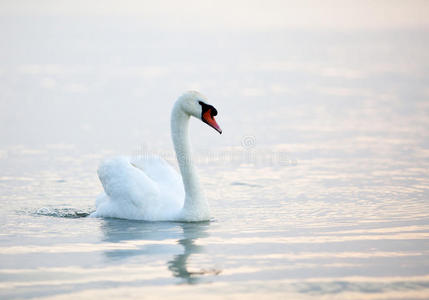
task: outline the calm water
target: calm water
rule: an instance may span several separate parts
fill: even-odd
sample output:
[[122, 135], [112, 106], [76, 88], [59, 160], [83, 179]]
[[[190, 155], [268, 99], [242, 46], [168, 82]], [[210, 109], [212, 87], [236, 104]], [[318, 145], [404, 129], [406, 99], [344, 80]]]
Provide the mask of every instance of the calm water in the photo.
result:
[[[197, 295], [262, 297], [325, 298], [426, 298], [429, 294], [429, 242], [428, 161], [417, 156], [401, 161], [402, 143], [385, 141], [383, 154], [359, 157], [360, 147], [356, 146], [346, 158], [321, 157], [301, 158], [286, 156], [284, 146], [274, 146], [263, 149], [225, 149], [220, 160], [200, 160], [199, 169], [213, 212], [213, 221], [201, 223], [142, 222], [110, 219], [94, 219], [82, 217], [93, 209], [94, 199], [100, 188], [94, 171], [101, 154], [84, 154], [72, 148], [48, 148], [30, 151], [23, 148], [9, 149], [1, 161], [2, 173], [0, 180], [2, 192], [0, 265], [1, 297], [5, 299], [43, 297], [131, 297], [140, 298], [142, 294], [156, 297]], [[309, 156], [321, 146], [291, 145]], [[342, 152], [345, 146], [333, 145], [330, 150], [334, 153]]]
[[[429, 295], [429, 41], [427, 31], [406, 29], [338, 31], [313, 29], [297, 30], [245, 31], [241, 33], [158, 31], [141, 26], [137, 19], [28, 17], [24, 18], [1, 17], [7, 43], [0, 49], [0, 135], [0, 299], [118, 299], [212, 297], [302, 299], [428, 299]], [[158, 153], [174, 164], [169, 132], [169, 114], [173, 100], [187, 88], [197, 88], [208, 96], [219, 112], [218, 121], [224, 132], [221, 136], [203, 124], [192, 122], [191, 132], [199, 174], [212, 208], [212, 221], [201, 223], [140, 222], [127, 220], [87, 218], [101, 189], [96, 173], [97, 166], [103, 158], [119, 154], [141, 155], [147, 151]]]

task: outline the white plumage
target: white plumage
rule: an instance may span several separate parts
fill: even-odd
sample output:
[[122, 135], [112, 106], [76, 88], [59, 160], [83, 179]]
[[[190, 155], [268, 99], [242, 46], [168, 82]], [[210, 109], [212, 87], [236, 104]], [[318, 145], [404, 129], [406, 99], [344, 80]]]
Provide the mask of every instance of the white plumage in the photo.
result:
[[175, 150], [181, 173], [181, 176], [162, 158], [154, 156], [132, 158], [128, 157], [119, 157], [106, 160], [99, 166], [98, 175], [105, 192], [98, 196], [96, 203], [96, 210], [90, 217], [107, 217], [154, 221], [202, 221], [210, 219], [209, 207], [200, 186], [196, 172], [192, 162], [188, 131], [188, 123], [191, 116], [201, 119], [221, 133], [221, 131], [214, 118], [217, 113], [215, 108], [205, 103], [205, 97], [198, 92], [192, 91], [184, 94], [176, 101], [171, 116], [171, 132]]

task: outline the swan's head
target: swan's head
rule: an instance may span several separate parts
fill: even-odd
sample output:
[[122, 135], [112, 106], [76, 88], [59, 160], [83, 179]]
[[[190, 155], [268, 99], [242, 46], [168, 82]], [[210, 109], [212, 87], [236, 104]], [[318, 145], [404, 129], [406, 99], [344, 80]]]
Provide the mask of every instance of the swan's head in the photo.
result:
[[181, 96], [178, 101], [181, 105], [182, 110], [186, 113], [199, 119], [213, 128], [221, 134], [222, 132], [214, 117], [217, 115], [217, 111], [212, 105], [208, 104], [205, 96], [200, 93], [196, 91], [188, 91]]

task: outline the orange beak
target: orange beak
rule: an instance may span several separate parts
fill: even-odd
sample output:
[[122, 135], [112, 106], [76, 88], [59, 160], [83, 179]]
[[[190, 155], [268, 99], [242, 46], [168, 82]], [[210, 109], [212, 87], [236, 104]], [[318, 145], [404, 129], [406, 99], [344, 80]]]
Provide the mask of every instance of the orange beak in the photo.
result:
[[208, 109], [202, 116], [202, 120], [217, 131], [221, 134], [222, 134], [222, 130], [221, 129], [212, 115], [211, 109]]

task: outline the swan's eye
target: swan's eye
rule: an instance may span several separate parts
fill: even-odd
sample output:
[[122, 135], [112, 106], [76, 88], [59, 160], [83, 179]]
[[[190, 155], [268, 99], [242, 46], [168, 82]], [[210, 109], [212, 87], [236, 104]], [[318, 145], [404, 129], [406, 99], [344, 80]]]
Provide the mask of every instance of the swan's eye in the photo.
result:
[[199, 103], [202, 107], [202, 115], [208, 111], [210, 110], [210, 114], [211, 116], [212, 117], [217, 115], [217, 110], [211, 105], [205, 103], [201, 101], [199, 101]]

